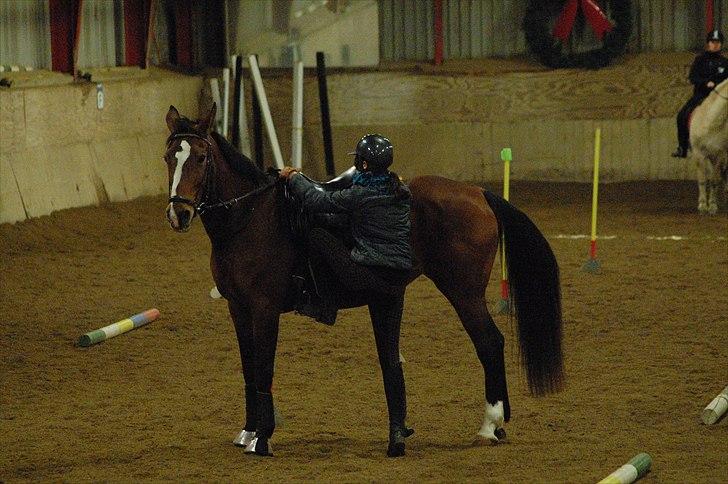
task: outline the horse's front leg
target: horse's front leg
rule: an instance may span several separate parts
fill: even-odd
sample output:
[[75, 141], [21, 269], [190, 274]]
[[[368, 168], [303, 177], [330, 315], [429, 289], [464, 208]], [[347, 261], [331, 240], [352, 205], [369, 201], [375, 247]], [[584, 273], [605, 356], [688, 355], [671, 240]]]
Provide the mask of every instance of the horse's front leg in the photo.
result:
[[698, 209], [699, 213], [706, 213], [708, 210], [708, 189], [707, 185], [709, 177], [708, 170], [709, 161], [696, 149], [693, 149], [697, 171], [698, 191]]
[[239, 346], [244, 381], [246, 413], [245, 418], [245, 426], [233, 441], [236, 446], [246, 447], [254, 440], [257, 423], [257, 390], [255, 381], [255, 350], [251, 317], [249, 309], [245, 306], [234, 301], [228, 301], [229, 311], [233, 321]]
[[245, 453], [249, 453], [264, 456], [272, 456], [273, 454], [269, 441], [275, 429], [275, 419], [273, 399], [271, 390], [273, 378], [275, 353], [276, 352], [279, 322], [279, 312], [268, 307], [258, 308], [254, 307], [251, 312], [252, 318], [253, 339], [255, 347], [255, 376], [257, 419], [255, 436], [245, 449]]
[[715, 215], [718, 211], [718, 200], [720, 189], [722, 182], [721, 172], [718, 164], [711, 164], [712, 171], [709, 182], [708, 193], [708, 214]]

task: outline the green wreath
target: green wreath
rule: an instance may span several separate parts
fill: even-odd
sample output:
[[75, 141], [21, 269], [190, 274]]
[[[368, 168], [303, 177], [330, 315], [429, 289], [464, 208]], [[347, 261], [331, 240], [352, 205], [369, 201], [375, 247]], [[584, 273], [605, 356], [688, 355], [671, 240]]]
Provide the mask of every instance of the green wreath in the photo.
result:
[[545, 65], [552, 68], [580, 68], [597, 69], [607, 66], [613, 58], [624, 53], [632, 30], [632, 2], [628, 0], [601, 0], [601, 4], [610, 15], [613, 25], [612, 29], [603, 34], [602, 47], [585, 52], [570, 54], [565, 54], [561, 40], [554, 37], [550, 31], [553, 20], [565, 7], [567, 0], [529, 0], [523, 21], [525, 39], [530, 51]]

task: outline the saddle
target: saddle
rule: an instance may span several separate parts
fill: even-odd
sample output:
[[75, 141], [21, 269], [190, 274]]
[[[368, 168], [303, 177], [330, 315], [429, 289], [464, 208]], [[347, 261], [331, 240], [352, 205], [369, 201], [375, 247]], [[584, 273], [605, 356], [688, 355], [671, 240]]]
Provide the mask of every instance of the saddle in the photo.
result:
[[[322, 273], [326, 269], [319, 267], [314, 267], [308, 254], [308, 234], [312, 227], [322, 227], [334, 233], [343, 240], [346, 247], [352, 247], [352, 243], [349, 228], [349, 218], [343, 214], [312, 214], [307, 212], [300, 201], [286, 187], [284, 194], [284, 205], [290, 231], [296, 240], [303, 248], [304, 257], [299, 259], [294, 268], [292, 277], [296, 293], [295, 310], [300, 313], [312, 317], [318, 321], [330, 325], [334, 324], [336, 316], [336, 308], [322, 307], [318, 303], [325, 300], [325, 295], [319, 290], [320, 284], [316, 281], [323, 277], [331, 278], [331, 274]], [[351, 186], [356, 167], [352, 167], [331, 180], [324, 182], [319, 182], [311, 179], [305, 175], [298, 174], [305, 177], [319, 189], [325, 191], [334, 191], [343, 189]]]
[[[306, 212], [302, 204], [289, 190], [287, 185], [284, 192], [285, 211], [288, 221], [288, 225], [292, 234], [299, 242], [306, 239], [308, 232], [312, 226], [318, 226], [328, 228], [332, 228], [339, 232], [348, 232], [349, 224], [348, 217], [344, 215], [331, 213], [325, 214], [311, 214]], [[353, 166], [334, 178], [326, 182], [318, 182], [299, 172], [299, 176], [303, 176], [312, 183], [320, 190], [329, 192], [339, 190], [350, 187], [356, 168]]]

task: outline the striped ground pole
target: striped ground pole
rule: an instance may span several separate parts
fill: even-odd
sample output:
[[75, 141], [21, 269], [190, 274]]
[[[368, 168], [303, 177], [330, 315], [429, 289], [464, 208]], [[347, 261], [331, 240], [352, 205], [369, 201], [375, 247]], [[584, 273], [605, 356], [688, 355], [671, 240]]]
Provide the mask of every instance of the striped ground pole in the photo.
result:
[[711, 425], [717, 422], [728, 410], [728, 386], [726, 386], [720, 394], [717, 395], [703, 411], [701, 415], [701, 419], [705, 425]]
[[640, 453], [634, 457], [626, 464], [621, 467], [599, 482], [598, 484], [631, 484], [645, 475], [649, 472], [652, 460], [649, 454], [645, 453]]
[[87, 347], [139, 327], [155, 320], [160, 316], [159, 309], [153, 308], [99, 329], [86, 333], [79, 338], [78, 345], [83, 347]]

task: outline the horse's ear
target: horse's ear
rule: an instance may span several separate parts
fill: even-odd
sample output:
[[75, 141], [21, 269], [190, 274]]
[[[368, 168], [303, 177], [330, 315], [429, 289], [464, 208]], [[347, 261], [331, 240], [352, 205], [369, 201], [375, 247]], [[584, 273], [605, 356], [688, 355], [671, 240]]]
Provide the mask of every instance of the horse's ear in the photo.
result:
[[169, 129], [172, 134], [176, 131], [177, 123], [181, 117], [177, 109], [171, 104], [169, 110], [166, 116], [166, 122]]
[[199, 121], [198, 128], [201, 131], [206, 132], [204, 133], [209, 134], [213, 129], [215, 121], [216, 109], [216, 104], [214, 101], [211, 109], [207, 116]]

